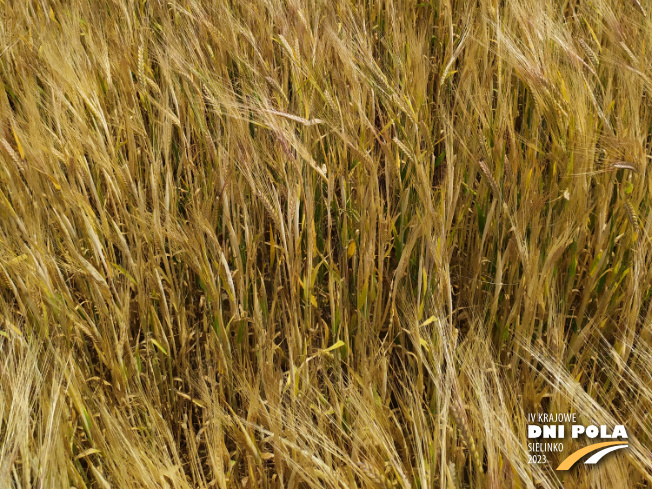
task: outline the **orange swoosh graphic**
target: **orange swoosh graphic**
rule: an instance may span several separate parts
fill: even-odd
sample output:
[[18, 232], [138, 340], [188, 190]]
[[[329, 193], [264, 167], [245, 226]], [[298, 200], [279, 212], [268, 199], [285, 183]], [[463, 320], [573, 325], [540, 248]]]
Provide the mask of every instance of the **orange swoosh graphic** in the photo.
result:
[[575, 452], [570, 455], [557, 467], [556, 471], [563, 471], [568, 470], [581, 458], [586, 455], [590, 453], [598, 450], [602, 448], [617, 445], [623, 445], [627, 446], [629, 444], [622, 442], [606, 442], [594, 444], [590, 445], [579, 450]]

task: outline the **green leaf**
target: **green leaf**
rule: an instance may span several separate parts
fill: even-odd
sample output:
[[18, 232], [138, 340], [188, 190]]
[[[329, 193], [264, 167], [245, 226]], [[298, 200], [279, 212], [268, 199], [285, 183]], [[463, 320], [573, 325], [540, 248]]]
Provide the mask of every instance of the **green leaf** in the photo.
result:
[[321, 353], [327, 353], [347, 345], [341, 340], [339, 340], [331, 346], [321, 351]]
[[155, 345], [159, 350], [167, 356], [169, 356], [168, 352], [167, 351], [158, 341], [152, 338], [149, 341]]

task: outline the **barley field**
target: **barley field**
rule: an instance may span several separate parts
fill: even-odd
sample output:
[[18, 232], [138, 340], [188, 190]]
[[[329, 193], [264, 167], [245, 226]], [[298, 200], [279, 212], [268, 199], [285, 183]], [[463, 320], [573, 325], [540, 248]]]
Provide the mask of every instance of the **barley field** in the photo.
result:
[[[652, 5], [649, 0], [239, 0], [0, 0], [0, 489], [206, 488], [617, 489], [652, 487], [652, 194]], [[626, 426], [629, 446], [596, 465], [556, 471], [557, 464], [587, 441], [568, 439], [546, 464], [530, 463], [527, 414], [570, 412], [583, 424]]]

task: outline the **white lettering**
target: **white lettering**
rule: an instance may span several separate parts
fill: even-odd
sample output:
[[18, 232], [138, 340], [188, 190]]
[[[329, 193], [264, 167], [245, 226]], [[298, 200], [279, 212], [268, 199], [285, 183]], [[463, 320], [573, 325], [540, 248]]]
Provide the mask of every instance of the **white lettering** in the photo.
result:
[[554, 425], [544, 425], [543, 428], [543, 438], [556, 438], [557, 427]]
[[542, 430], [540, 426], [536, 425], [528, 425], [528, 438], [537, 438], [541, 436]]
[[624, 426], [622, 425], [616, 425], [614, 429], [613, 436], [613, 438], [628, 438], [628, 436]]
[[580, 425], [573, 425], [572, 428], [572, 438], [575, 439], [581, 434], [584, 433], [585, 429], [584, 426]]

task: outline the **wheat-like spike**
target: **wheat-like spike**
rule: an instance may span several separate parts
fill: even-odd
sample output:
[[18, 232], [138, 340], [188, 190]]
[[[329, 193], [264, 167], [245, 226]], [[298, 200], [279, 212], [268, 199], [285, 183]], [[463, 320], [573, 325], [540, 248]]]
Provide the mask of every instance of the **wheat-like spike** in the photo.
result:
[[455, 463], [451, 461], [452, 462], [449, 462], [447, 467], [449, 479], [448, 484], [449, 488], [450, 488], [454, 489], [458, 487], [457, 479], [455, 473]]
[[460, 430], [461, 435], [464, 440], [471, 455], [474, 464], [479, 472], [483, 473], [482, 464], [475, 444], [468, 427], [465, 416], [461, 407], [458, 407], [453, 401], [451, 404], [451, 412]]
[[146, 76], [145, 79], [146, 83], [157, 95], [161, 95], [161, 91], [159, 87], [154, 80], [153, 80], [149, 77]]
[[639, 221], [637, 213], [633, 205], [630, 200], [626, 200], [625, 203], [626, 210], [631, 223], [637, 233], [638, 233], [639, 229], [640, 229], [639, 225]]
[[647, 14], [645, 10], [641, 4], [639, 0], [633, 0], [634, 3], [639, 10], [643, 15], [643, 16], [647, 17]]
[[495, 195], [497, 196], [500, 194], [498, 185], [496, 181], [483, 160], [481, 158], [478, 163], [483, 173], [488, 180], [491, 187]]
[[7, 288], [7, 289], [11, 289], [11, 282], [10, 278], [8, 274], [4, 269], [0, 269], [0, 277]]
[[138, 50], [138, 80], [142, 88], [145, 86], [145, 72], [144, 49], [144, 43], [140, 43]]
[[620, 161], [612, 164], [612, 169], [626, 169], [636, 172], [634, 173], [638, 173], [638, 168], [632, 163], [625, 161]]
[[591, 63], [595, 68], [598, 64], [598, 58], [596, 54], [583, 39], [579, 39], [579, 43], [582, 47], [589, 58], [591, 62]]
[[7, 152], [20, 170], [24, 170], [25, 169], [24, 165], [19, 156], [13, 149], [7, 140], [3, 138], [0, 141], [4, 147]]
[[385, 489], [391, 489], [393, 486], [392, 482], [380, 471], [375, 467], [366, 461], [360, 461], [357, 465], [373, 482], [376, 485], [380, 488]]

